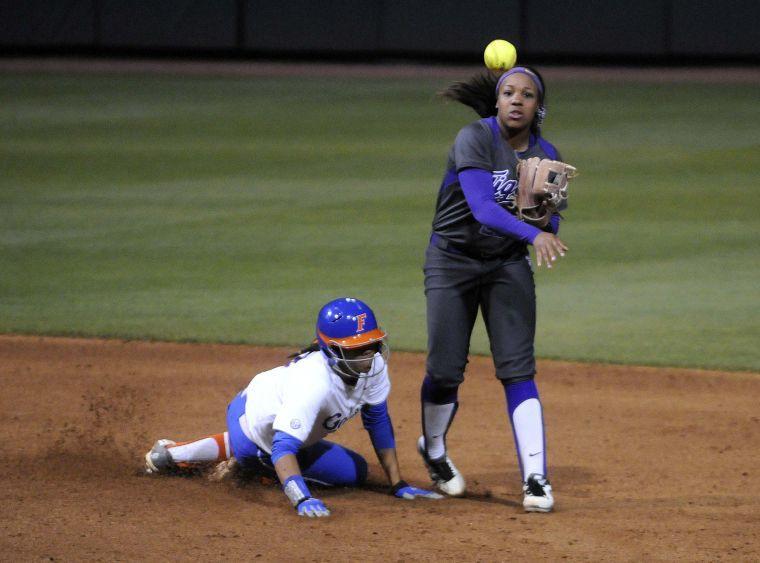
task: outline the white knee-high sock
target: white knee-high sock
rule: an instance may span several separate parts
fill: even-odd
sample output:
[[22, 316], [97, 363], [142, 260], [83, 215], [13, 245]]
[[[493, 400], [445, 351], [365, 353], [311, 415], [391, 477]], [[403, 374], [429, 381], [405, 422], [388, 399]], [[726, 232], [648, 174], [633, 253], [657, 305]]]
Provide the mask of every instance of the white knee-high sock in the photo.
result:
[[230, 456], [229, 436], [227, 432], [188, 442], [179, 442], [176, 446], [172, 446], [168, 448], [169, 453], [174, 461], [178, 463], [197, 463], [227, 460]]
[[440, 458], [446, 454], [445, 437], [456, 410], [458, 403], [438, 404], [423, 401], [423, 425], [425, 440], [425, 447], [427, 454], [430, 459], [436, 459]]
[[536, 386], [532, 378], [514, 383], [504, 382], [504, 386], [507, 403], [508, 412], [513, 431], [515, 444], [524, 482], [530, 474], [535, 473], [546, 476], [546, 451], [543, 411]]
[[535, 397], [522, 402], [512, 413], [512, 422], [517, 451], [522, 467], [524, 481], [533, 473], [545, 475], [545, 448], [542, 409], [540, 401]]
[[425, 440], [425, 448], [427, 456], [431, 459], [437, 460], [446, 454], [446, 435], [455, 415], [458, 405], [457, 397], [458, 385], [450, 386], [443, 385], [435, 378], [428, 373], [423, 380], [421, 388], [422, 417], [423, 433]]

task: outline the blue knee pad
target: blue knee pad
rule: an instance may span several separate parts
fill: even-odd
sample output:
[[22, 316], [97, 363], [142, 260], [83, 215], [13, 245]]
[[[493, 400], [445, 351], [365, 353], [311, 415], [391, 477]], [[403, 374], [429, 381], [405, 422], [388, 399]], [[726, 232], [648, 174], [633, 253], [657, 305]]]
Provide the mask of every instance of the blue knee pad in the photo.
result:
[[301, 449], [297, 455], [297, 459], [303, 475], [305, 479], [322, 485], [341, 486], [349, 487], [362, 485], [366, 481], [368, 469], [367, 461], [359, 454], [347, 448], [325, 440], [321, 440], [315, 444]]

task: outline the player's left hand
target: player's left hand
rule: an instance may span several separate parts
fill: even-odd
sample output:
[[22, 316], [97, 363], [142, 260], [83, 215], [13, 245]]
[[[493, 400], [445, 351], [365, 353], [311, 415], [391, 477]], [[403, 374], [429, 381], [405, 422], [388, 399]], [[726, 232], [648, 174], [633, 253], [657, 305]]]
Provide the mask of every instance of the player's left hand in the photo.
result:
[[551, 268], [554, 261], [560, 256], [564, 256], [568, 249], [567, 245], [558, 237], [550, 233], [542, 232], [536, 236], [533, 242], [537, 264], [539, 267], [545, 264], [547, 268]]
[[298, 514], [299, 516], [314, 517], [326, 517], [330, 515], [330, 511], [321, 500], [311, 497], [302, 501], [297, 507]]
[[437, 493], [423, 489], [418, 488], [408, 485], [403, 479], [394, 485], [391, 490], [391, 494], [398, 498], [409, 500], [412, 500], [418, 497], [432, 499], [440, 499], [444, 497]]

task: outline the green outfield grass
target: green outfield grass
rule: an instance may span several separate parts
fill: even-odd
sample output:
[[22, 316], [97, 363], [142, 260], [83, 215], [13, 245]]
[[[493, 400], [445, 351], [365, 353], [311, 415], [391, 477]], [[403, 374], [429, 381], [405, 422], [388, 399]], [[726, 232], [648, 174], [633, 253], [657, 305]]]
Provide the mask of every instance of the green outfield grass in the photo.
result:
[[[0, 74], [0, 332], [8, 332], [300, 345], [310, 341], [314, 316], [323, 301], [348, 293], [362, 297], [375, 307], [395, 349], [424, 350], [425, 322], [421, 267], [436, 195], [449, 145], [459, 128], [476, 117], [469, 109], [441, 102], [433, 96], [448, 80], [79, 76]], [[572, 249], [555, 269], [537, 273], [539, 308], [538, 355], [549, 358], [760, 371], [758, 214], [760, 155], [760, 87], [750, 85], [688, 84], [630, 85], [560, 82], [549, 85], [550, 114], [544, 133], [580, 171], [561, 235]], [[487, 353], [483, 329], [477, 328], [472, 350]]]

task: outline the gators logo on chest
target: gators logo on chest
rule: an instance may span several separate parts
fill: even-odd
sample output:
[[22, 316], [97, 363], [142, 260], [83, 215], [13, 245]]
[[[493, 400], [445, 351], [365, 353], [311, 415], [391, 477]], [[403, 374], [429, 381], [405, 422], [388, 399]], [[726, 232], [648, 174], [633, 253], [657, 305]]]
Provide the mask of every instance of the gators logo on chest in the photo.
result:
[[337, 412], [329, 416], [322, 422], [322, 426], [329, 432], [334, 432], [354, 416], [358, 413], [361, 407], [355, 407], [349, 414], [348, 416], [344, 417], [342, 413]]

